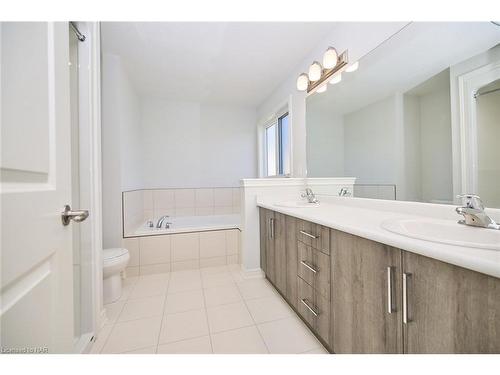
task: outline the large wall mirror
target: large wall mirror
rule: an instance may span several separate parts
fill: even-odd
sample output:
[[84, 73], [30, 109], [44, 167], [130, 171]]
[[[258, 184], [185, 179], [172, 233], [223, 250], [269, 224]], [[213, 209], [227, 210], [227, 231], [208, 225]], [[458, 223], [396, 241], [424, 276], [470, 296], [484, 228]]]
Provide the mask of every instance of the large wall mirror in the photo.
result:
[[488, 207], [500, 207], [500, 27], [493, 23], [412, 23], [360, 59], [359, 69], [352, 73], [343, 73], [341, 82], [328, 85], [327, 92], [310, 94], [306, 99], [307, 155], [307, 177], [356, 177], [353, 195], [357, 197], [425, 202], [447, 204], [457, 203], [455, 196], [461, 193], [478, 193]]

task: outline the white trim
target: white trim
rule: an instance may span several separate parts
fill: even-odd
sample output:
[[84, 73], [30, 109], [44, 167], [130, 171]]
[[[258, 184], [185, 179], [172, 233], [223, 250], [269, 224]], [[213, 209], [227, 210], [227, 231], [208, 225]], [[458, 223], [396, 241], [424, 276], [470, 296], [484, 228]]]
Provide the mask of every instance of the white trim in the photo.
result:
[[240, 187], [253, 187], [276, 186], [304, 186], [311, 185], [309, 186], [320, 185], [351, 185], [355, 183], [356, 177], [342, 177], [334, 178], [336, 177], [326, 178], [289, 178], [278, 177], [274, 178], [266, 178], [248, 179], [244, 179], [240, 180]]
[[[267, 158], [266, 135], [265, 130], [270, 126], [278, 123], [278, 119], [284, 114], [288, 112], [290, 129], [290, 171], [293, 172], [293, 129], [291, 113], [290, 98], [287, 99], [278, 106], [270, 114], [263, 117], [257, 122], [257, 131], [258, 163], [258, 176], [265, 178], [272, 177], [267, 175]], [[289, 175], [278, 175], [272, 178], [284, 177]], [[276, 142], [278, 142], [278, 138], [276, 133]]]
[[483, 86], [499, 78], [500, 78], [500, 60], [481, 67], [470, 72], [458, 76], [458, 94], [460, 106], [459, 117], [460, 133], [461, 161], [461, 188], [463, 193], [478, 193], [478, 158], [477, 131], [476, 100], [473, 95]]
[[101, 67], [100, 42], [100, 22], [89, 22], [89, 31], [92, 43], [90, 72], [91, 70], [91, 90], [92, 140], [91, 139], [92, 148], [91, 152], [92, 158], [92, 208], [94, 212], [94, 219], [92, 232], [93, 262], [93, 275], [94, 283], [93, 287], [94, 297], [94, 324], [95, 332], [103, 324], [100, 320], [103, 307], [102, 287], [103, 282], [102, 267], [102, 199], [101, 162], [101, 76], [100, 65]]
[[101, 177], [101, 103], [100, 92], [101, 88], [100, 65], [100, 25], [96, 22], [77, 22], [78, 28], [86, 37], [86, 41], [78, 43], [79, 53], [79, 92], [80, 96], [79, 103], [80, 138], [81, 156], [83, 151], [85, 160], [80, 160], [80, 181], [85, 184], [85, 203], [90, 212], [88, 229], [81, 234], [86, 236], [83, 242], [90, 248], [89, 258], [86, 262], [89, 266], [87, 278], [84, 287], [89, 289], [85, 292], [90, 298], [83, 303], [91, 303], [89, 321], [85, 332], [81, 332], [81, 337], [74, 351], [79, 353], [88, 350], [90, 344], [83, 341], [91, 339], [103, 324], [102, 317], [103, 304], [102, 295], [102, 216], [101, 208], [102, 204]]
[[357, 177], [329, 177], [325, 178], [305, 178], [307, 184], [310, 185], [351, 185], [355, 184], [356, 178]]

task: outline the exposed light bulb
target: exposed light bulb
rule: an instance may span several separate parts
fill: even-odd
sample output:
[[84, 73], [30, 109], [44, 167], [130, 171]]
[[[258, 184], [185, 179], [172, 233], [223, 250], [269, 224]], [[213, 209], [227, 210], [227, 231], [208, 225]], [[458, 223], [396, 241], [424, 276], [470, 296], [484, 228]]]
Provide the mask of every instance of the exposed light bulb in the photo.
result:
[[318, 93], [322, 93], [326, 91], [327, 89], [327, 85], [325, 84], [321, 86], [315, 91]]
[[344, 70], [347, 72], [353, 72], [357, 70], [359, 66], [359, 62], [357, 61], [352, 64], [347, 66], [348, 67]]
[[322, 72], [322, 67], [320, 63], [316, 61], [314, 61], [309, 68], [309, 77], [310, 81], [314, 82], [319, 80], [321, 78]]
[[337, 64], [338, 59], [338, 55], [336, 49], [332, 47], [329, 47], [325, 52], [323, 58], [323, 67], [326, 69], [330, 69], [336, 66]]
[[330, 79], [329, 83], [332, 84], [336, 84], [340, 82], [341, 82], [342, 78], [342, 75], [339, 73], [335, 75]]
[[297, 89], [300, 91], [306, 91], [308, 87], [309, 82], [309, 78], [307, 74], [305, 73], [303, 73], [299, 75], [297, 79]]

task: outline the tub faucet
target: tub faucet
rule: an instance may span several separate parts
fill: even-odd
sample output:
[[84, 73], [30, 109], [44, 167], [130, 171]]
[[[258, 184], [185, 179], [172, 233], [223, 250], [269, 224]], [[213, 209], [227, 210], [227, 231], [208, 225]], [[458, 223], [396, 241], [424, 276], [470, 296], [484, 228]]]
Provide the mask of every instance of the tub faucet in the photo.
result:
[[484, 206], [479, 196], [471, 194], [463, 194], [456, 197], [463, 199], [465, 206], [456, 208], [457, 213], [464, 216], [464, 220], [459, 220], [458, 223], [467, 225], [500, 230], [500, 226], [484, 212]]
[[157, 223], [156, 228], [161, 228], [164, 221], [168, 218], [169, 218], [169, 215], [165, 215], [163, 216], [159, 219]]
[[310, 188], [306, 188], [305, 191], [305, 193], [301, 194], [302, 199], [303, 198], [307, 198], [308, 202], [311, 203], [318, 203], [318, 200], [313, 192]]
[[350, 196], [351, 194], [348, 189], [343, 187], [338, 193], [338, 196], [343, 197]]

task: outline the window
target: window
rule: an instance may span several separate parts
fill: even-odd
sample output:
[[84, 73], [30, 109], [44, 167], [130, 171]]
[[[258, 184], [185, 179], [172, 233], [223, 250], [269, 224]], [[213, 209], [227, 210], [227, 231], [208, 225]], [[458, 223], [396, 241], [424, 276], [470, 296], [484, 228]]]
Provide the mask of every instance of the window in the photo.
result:
[[290, 174], [290, 165], [291, 153], [290, 149], [291, 143], [291, 132], [288, 112], [287, 112], [268, 123], [265, 129], [265, 164], [266, 168], [265, 175], [270, 177], [275, 176], [286, 176]]

